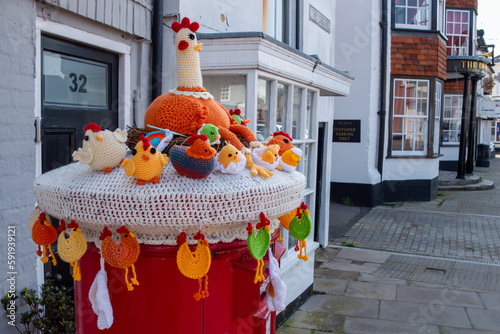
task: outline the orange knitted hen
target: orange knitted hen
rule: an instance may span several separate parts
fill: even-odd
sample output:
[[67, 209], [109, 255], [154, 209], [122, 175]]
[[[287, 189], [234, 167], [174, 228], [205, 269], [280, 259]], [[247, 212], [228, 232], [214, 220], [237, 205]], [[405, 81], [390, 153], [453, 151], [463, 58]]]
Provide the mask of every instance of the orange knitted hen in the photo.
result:
[[201, 46], [197, 41], [196, 32], [200, 26], [195, 21], [191, 23], [188, 18], [184, 18], [181, 23], [174, 22], [171, 27], [176, 33], [175, 41], [177, 60], [177, 89], [162, 95], [155, 99], [146, 111], [145, 124], [168, 129], [182, 134], [189, 135], [195, 134], [203, 124], [212, 124], [218, 127], [221, 137], [240, 150], [244, 147], [235, 134], [241, 134], [250, 146], [258, 144], [257, 139], [250, 129], [243, 125], [237, 124], [232, 124], [233, 120], [230, 114], [224, 107], [214, 100], [212, 95], [202, 86], [202, 79], [199, 60], [199, 53]]
[[[58, 263], [52, 251], [51, 244], [55, 242], [58, 238], [58, 234], [56, 230], [46, 218], [46, 214], [43, 212], [41, 212], [38, 219], [35, 223], [32, 228], [32, 238], [34, 242], [38, 245], [37, 255], [41, 256], [41, 260], [44, 264], [49, 260], [47, 252], [48, 251], [52, 257], [52, 262], [54, 266]], [[43, 249], [43, 253], [40, 247], [41, 245]]]

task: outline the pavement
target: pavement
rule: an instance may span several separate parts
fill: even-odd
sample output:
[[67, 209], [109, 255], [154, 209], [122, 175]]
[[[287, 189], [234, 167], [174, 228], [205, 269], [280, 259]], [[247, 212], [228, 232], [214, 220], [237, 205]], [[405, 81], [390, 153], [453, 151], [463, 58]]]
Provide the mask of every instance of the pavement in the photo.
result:
[[316, 333], [382, 333], [386, 334], [433, 333], [439, 334], [500, 333], [500, 188], [493, 188], [492, 184], [500, 185], [500, 157], [491, 160], [490, 168], [475, 168], [474, 176], [468, 177], [469, 181], [454, 181], [454, 173], [440, 172], [440, 189], [437, 197], [429, 202], [388, 203], [371, 209], [351, 207], [337, 204], [332, 207], [330, 228], [336, 230], [330, 234], [330, 246], [317, 250], [313, 294], [276, 332], [293, 334]]

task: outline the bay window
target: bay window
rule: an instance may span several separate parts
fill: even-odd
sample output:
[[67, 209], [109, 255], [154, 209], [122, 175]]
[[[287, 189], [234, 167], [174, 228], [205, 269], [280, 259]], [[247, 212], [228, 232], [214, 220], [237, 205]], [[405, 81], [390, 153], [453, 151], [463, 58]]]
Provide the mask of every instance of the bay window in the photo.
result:
[[397, 28], [424, 29], [431, 29], [431, 11], [430, 0], [395, 0], [395, 23]]
[[440, 141], [439, 143], [441, 130], [440, 126], [441, 122], [442, 99], [443, 89], [443, 84], [440, 82], [436, 82], [435, 103], [434, 126], [434, 132], [433, 151], [434, 155], [438, 155], [439, 153]]
[[463, 95], [458, 95], [446, 94], [444, 97], [443, 126], [442, 135], [442, 141], [444, 145], [453, 145], [451, 144], [459, 145], [460, 139], [461, 123], [462, 109]]
[[446, 11], [447, 41], [447, 56], [469, 56], [470, 20], [470, 12], [467, 10], [461, 10], [449, 9]]

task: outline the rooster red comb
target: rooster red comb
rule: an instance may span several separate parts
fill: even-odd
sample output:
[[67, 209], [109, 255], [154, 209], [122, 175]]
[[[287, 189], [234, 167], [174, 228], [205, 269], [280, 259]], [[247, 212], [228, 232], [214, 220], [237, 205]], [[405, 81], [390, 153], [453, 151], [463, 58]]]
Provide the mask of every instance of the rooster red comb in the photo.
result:
[[99, 237], [99, 240], [103, 240], [107, 237], [112, 235], [111, 231], [106, 227], [108, 226], [105, 226], [103, 230], [103, 231]]
[[234, 112], [231, 108], [230, 113], [230, 115], [236, 115], [240, 116], [241, 114], [241, 110], [239, 109], [235, 109]]
[[287, 137], [291, 142], [292, 140], [293, 139], [289, 136], [290, 135], [282, 131], [278, 131], [280, 132], [274, 132], [273, 137], [279, 136], [279, 135]]
[[261, 212], [260, 217], [260, 223], [257, 224], [256, 229], [258, 230], [263, 227], [269, 226], [270, 225], [270, 221], [267, 218], [263, 212]]
[[150, 144], [149, 140], [142, 135], [139, 137], [139, 141], [142, 141], [143, 145], [143, 150], [145, 151], [149, 148]]
[[193, 237], [196, 240], [205, 240], [205, 236], [201, 233], [201, 230], [199, 230], [197, 234]]
[[74, 218], [73, 220], [71, 220], [70, 224], [67, 225], [68, 228], [72, 229], [74, 228], [76, 229], [80, 226], [75, 222]]
[[190, 137], [189, 136], [188, 143], [189, 145], [193, 145], [193, 143], [198, 139], [202, 139], [200, 140], [206, 141], [208, 140], [207, 136], [203, 134], [201, 135], [195, 134]]
[[176, 22], [175, 21], [172, 25], [172, 30], [177, 33], [178, 32], [183, 28], [187, 28], [191, 30], [192, 32], [196, 32], [199, 28], [199, 24], [197, 22], [193, 22], [191, 23], [189, 18], [185, 17], [184, 17], [181, 22], [182, 23]]
[[46, 219], [46, 215], [45, 212], [41, 212], [39, 216], [39, 219], [42, 223], [43, 225], [43, 223]]
[[66, 225], [64, 220], [62, 218], [60, 221], [60, 224], [58, 228], [57, 229], [58, 232], [62, 232], [66, 230]]
[[98, 132], [102, 130], [102, 128], [95, 123], [89, 123], [88, 125], [84, 127], [84, 131], [91, 130], [93, 132]]
[[124, 234], [128, 234], [130, 233], [128, 229], [124, 226], [122, 226], [116, 230], [117, 233]]

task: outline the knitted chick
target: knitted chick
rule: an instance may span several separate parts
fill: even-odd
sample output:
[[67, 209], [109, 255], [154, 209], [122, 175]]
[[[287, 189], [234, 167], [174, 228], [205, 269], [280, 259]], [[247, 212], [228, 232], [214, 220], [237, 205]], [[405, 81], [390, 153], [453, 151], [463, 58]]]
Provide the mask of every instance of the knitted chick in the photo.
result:
[[[181, 232], [177, 238], [177, 244], [179, 248], [177, 252], [176, 259], [177, 265], [181, 273], [185, 276], [192, 279], [197, 279], [199, 284], [198, 292], [193, 295], [196, 301], [209, 296], [208, 289], [208, 278], [207, 274], [211, 265], [211, 253], [209, 247], [209, 245], [201, 231], [199, 231], [194, 238], [197, 242], [196, 250], [192, 253], [186, 240], [186, 232]], [[203, 284], [203, 279], [205, 280]]]
[[[252, 159], [254, 163], [265, 168], [269, 171], [270, 176], [274, 175], [271, 171], [277, 167], [279, 163], [278, 158], [278, 154], [280, 147], [277, 145], [270, 145], [259, 148], [254, 148], [252, 151]], [[257, 173], [253, 165], [251, 169], [251, 174], [255, 176]]]
[[193, 178], [206, 178], [213, 171], [215, 164], [215, 156], [216, 152], [214, 148], [211, 147], [205, 135], [199, 135], [195, 134], [188, 139], [189, 147], [181, 146], [177, 145], [172, 147], [170, 151], [170, 158], [173, 166], [177, 172], [181, 175]]
[[58, 253], [59, 257], [65, 262], [69, 263], [73, 268], [73, 277], [75, 281], [81, 281], [81, 275], [80, 270], [78, 265], [78, 261], [85, 253], [87, 249], [87, 242], [76, 222], [73, 219], [70, 224], [66, 227], [71, 229], [69, 238], [66, 238], [65, 232], [66, 228], [65, 222], [61, 219], [59, 228], [57, 229], [60, 233], [58, 239], [57, 245]]
[[87, 164], [94, 170], [102, 170], [106, 173], [109, 173], [114, 167], [118, 166], [125, 157], [127, 148], [125, 143], [127, 139], [127, 134], [125, 130], [116, 129], [114, 132], [107, 130], [102, 130], [102, 128], [95, 123], [91, 123], [84, 127], [85, 133], [84, 139], [82, 147], [73, 153], [74, 160]]
[[202, 135], [206, 135], [211, 145], [221, 144], [219, 139], [220, 137], [218, 128], [215, 125], [211, 124], [203, 124], [201, 128], [198, 130], [197, 134]]
[[[140, 252], [140, 246], [134, 234], [125, 227], [123, 226], [115, 231], [121, 234], [119, 245], [111, 238], [112, 232], [105, 226], [99, 238], [102, 242], [101, 247], [101, 252], [103, 257], [108, 264], [114, 267], [125, 269], [125, 280], [128, 291], [133, 291], [133, 284], [138, 285], [137, 277], [134, 264], [137, 260]], [[133, 275], [130, 283], [128, 279], [128, 268], [131, 268]]]
[[141, 135], [138, 142], [133, 150], [131, 159], [125, 159], [121, 165], [124, 169], [126, 175], [135, 177], [137, 180], [137, 184], [143, 185], [148, 181], [154, 183], [158, 183], [160, 180], [160, 176], [163, 170], [163, 166], [168, 164], [169, 160], [167, 156], [154, 148], [150, 143], [148, 139]]
[[302, 150], [296, 147], [294, 147], [289, 150], [285, 151], [279, 158], [279, 164], [278, 168], [286, 172], [293, 172], [296, 168], [301, 159], [302, 154]]
[[232, 108], [229, 112], [232, 118], [234, 119], [233, 123], [246, 126], [246, 124], [250, 122], [250, 120], [245, 120], [242, 118], [241, 117], [241, 110], [239, 109], [235, 109], [233, 112]]
[[215, 169], [221, 173], [232, 174], [238, 174], [245, 168], [246, 164], [246, 160], [245, 156], [232, 145], [228, 144], [229, 145], [224, 146], [221, 151], [217, 154], [215, 162]]
[[[34, 224], [32, 228], [32, 238], [34, 242], [38, 245], [37, 255], [41, 257], [41, 262], [46, 263], [48, 259], [48, 251], [52, 257], [52, 262], [54, 266], [58, 263], [52, 251], [51, 245], [57, 240], [58, 236], [56, 229], [52, 225], [46, 218], [46, 214], [43, 212], [41, 212], [38, 219]], [[40, 247], [41, 245], [43, 249], [43, 253]]]

